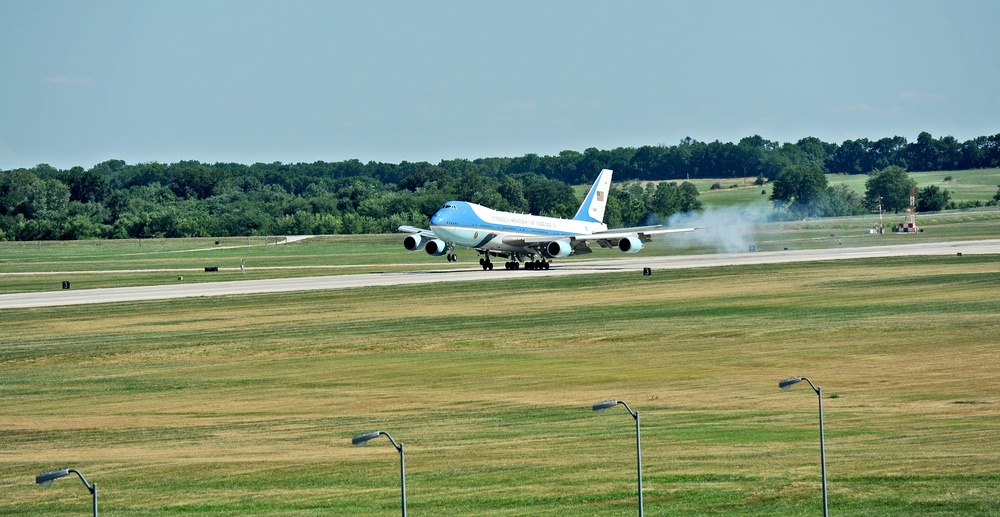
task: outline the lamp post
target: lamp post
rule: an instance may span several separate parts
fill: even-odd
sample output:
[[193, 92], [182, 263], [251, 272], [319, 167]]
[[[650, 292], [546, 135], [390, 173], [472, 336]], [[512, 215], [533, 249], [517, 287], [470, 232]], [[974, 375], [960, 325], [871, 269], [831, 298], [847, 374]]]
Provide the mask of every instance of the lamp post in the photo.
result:
[[639, 517], [644, 517], [643, 501], [642, 478], [641, 450], [640, 429], [640, 420], [638, 411], [633, 411], [624, 401], [614, 400], [610, 400], [593, 404], [592, 410], [598, 413], [602, 413], [607, 409], [614, 407], [618, 405], [623, 405], [635, 421], [636, 431], [636, 453], [638, 493], [638, 513]]
[[98, 499], [96, 483], [88, 483], [84, 476], [78, 471], [74, 469], [63, 469], [42, 473], [36, 476], [36, 483], [44, 487], [50, 486], [55, 479], [67, 476], [71, 473], [75, 473], [80, 478], [84, 485], [92, 495], [93, 505], [93, 516], [98, 517]]
[[825, 452], [823, 414], [822, 393], [822, 388], [815, 386], [807, 377], [792, 377], [779, 382], [779, 387], [783, 390], [789, 390], [793, 385], [805, 380], [818, 396], [819, 404], [819, 418], [821, 461], [821, 473], [822, 493], [823, 513], [824, 517], [828, 517], [827, 479], [826, 475]]
[[384, 431], [374, 431], [353, 437], [352, 441], [353, 445], [360, 447], [366, 445], [368, 441], [376, 438], [384, 434], [390, 441], [394, 447], [398, 450], [400, 457], [400, 472], [401, 496], [402, 516], [406, 517], [407, 513], [405, 475], [405, 468], [404, 447], [402, 442], [398, 442], [388, 433]]

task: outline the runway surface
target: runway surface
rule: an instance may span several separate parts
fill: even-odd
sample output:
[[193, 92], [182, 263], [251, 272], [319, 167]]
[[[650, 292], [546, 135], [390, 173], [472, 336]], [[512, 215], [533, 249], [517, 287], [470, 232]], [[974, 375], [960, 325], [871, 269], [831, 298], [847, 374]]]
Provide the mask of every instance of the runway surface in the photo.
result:
[[220, 296], [418, 284], [441, 282], [476, 281], [515, 278], [634, 271], [638, 273], [649, 267], [655, 275], [657, 270], [741, 265], [913, 256], [973, 254], [1000, 254], [1000, 240], [908, 244], [869, 247], [679, 256], [638, 256], [601, 260], [566, 260], [553, 263], [552, 269], [544, 271], [530, 271], [523, 269], [512, 271], [502, 269], [502, 262], [494, 262], [498, 269], [486, 271], [471, 263], [469, 269], [432, 270], [411, 272], [359, 274], [279, 279], [234, 281], [207, 283], [22, 293], [0, 295], [0, 309], [4, 309], [159, 300], [192, 297]]

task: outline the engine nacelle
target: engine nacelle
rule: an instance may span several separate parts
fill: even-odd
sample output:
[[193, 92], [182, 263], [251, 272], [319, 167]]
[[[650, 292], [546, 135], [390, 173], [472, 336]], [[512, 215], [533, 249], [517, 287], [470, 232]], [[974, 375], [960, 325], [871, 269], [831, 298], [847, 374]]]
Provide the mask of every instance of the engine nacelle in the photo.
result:
[[545, 246], [544, 255], [549, 258], [561, 258], [569, 256], [573, 252], [571, 245], [567, 242], [558, 240], [550, 242]]
[[635, 253], [641, 250], [643, 246], [642, 241], [636, 236], [631, 236], [619, 240], [618, 245], [619, 250], [624, 253]]
[[447, 251], [447, 247], [444, 241], [437, 239], [433, 239], [426, 242], [424, 246], [425, 251], [430, 255], [435, 256], [439, 256], [444, 255]]
[[404, 238], [404, 242], [403, 243], [406, 250], [413, 251], [423, 250], [427, 242], [420, 233], [410, 235]]

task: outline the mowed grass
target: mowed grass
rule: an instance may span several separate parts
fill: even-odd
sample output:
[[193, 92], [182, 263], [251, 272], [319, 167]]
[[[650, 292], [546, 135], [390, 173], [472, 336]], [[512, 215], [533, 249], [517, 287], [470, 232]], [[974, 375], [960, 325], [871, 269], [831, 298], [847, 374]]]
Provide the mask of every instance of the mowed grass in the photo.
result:
[[[341, 235], [319, 236], [286, 244], [263, 244], [263, 238], [228, 238], [152, 239], [136, 240], [45, 242], [0, 242], [0, 294], [60, 290], [65, 280], [75, 289], [249, 280], [377, 272], [478, 267], [476, 251], [459, 248], [459, 262], [451, 262], [419, 252], [407, 252], [402, 248], [403, 233], [379, 235]], [[879, 222], [878, 215], [773, 223], [755, 222], [750, 208], [746, 214], [718, 212], [713, 216], [683, 224], [706, 227], [696, 232], [670, 235], [645, 245], [641, 255], [673, 255], [747, 251], [752, 244], [759, 251], [771, 251], [843, 247], [859, 247], [895, 244], [1000, 238], [1000, 208], [987, 208], [918, 215], [917, 222], [925, 231], [919, 234], [893, 234], [887, 230], [906, 216], [887, 214], [882, 218], [887, 233], [873, 236], [867, 232]], [[594, 247], [593, 254], [554, 260], [558, 263], [622, 257], [621, 252]], [[217, 267], [219, 271], [205, 272], [205, 267]], [[240, 271], [241, 259], [246, 271]]]
[[[286, 244], [264, 244], [263, 237], [243, 238], [208, 238], [68, 241], [26, 242], [0, 242], [0, 293], [62, 290], [62, 282], [67, 281], [75, 289], [263, 279], [420, 269], [432, 264], [437, 267], [458, 267], [458, 265], [420, 253], [406, 253], [402, 246], [403, 233], [382, 235], [339, 235], [319, 236]], [[206, 267], [219, 269], [206, 273]], [[240, 269], [241, 260], [246, 270]]]
[[[951, 200], [957, 203], [975, 201], [980, 201], [984, 203], [993, 199], [1000, 186], [1000, 169], [976, 169], [974, 170], [952, 171], [912, 172], [907, 174], [916, 182], [918, 190], [934, 184], [943, 190], [948, 190], [951, 194]], [[844, 184], [863, 195], [866, 189], [865, 183], [868, 179], [869, 175], [827, 175], [829, 185]]]
[[[957, 171], [909, 172], [908, 175], [916, 182], [918, 190], [933, 185], [950, 192], [952, 201], [958, 203], [979, 201], [985, 203], [993, 199], [1000, 186], [1000, 169], [976, 169]], [[773, 187], [770, 183], [763, 186], [752, 184], [757, 178], [728, 178], [724, 179], [706, 179], [692, 180], [701, 194], [699, 198], [705, 206], [715, 208], [746, 205], [755, 203], [770, 204], [769, 200]], [[866, 190], [866, 185], [869, 175], [826, 174], [827, 181], [830, 186], [844, 185], [863, 196]], [[714, 183], [721, 185], [722, 189], [710, 190]]]
[[1000, 492], [996, 431], [1000, 426], [1000, 351], [1000, 263], [997, 256], [941, 257], [697, 269], [682, 271], [500, 280], [496, 281], [2, 311], [4, 334], [0, 355], [0, 515], [86, 514], [90, 497], [76, 479], [60, 480], [46, 490], [32, 482], [39, 471], [75, 467], [98, 485], [102, 515], [399, 515], [399, 456], [384, 437], [361, 449], [350, 446], [352, 435], [382, 428], [405, 444], [410, 515], [497, 516], [635, 515], [634, 422], [621, 407], [594, 415], [589, 406], [609, 397], [624, 400], [641, 413], [646, 515], [817, 515], [820, 509], [817, 397], [806, 385], [778, 391], [779, 379], [804, 374], [823, 387], [831, 513], [838, 515], [995, 515]]
[[[274, 244], [271, 236], [265, 246], [263, 237], [241, 238], [207, 238], [102, 240], [11, 242], [0, 242], [0, 266], [3, 272], [12, 273], [50, 271], [54, 272], [125, 271], [162, 270], [181, 272], [203, 271], [205, 267], [219, 267], [221, 271], [239, 271], [240, 260], [244, 261], [247, 267], [296, 268], [376, 265], [398, 260], [403, 234], [393, 235], [332, 235], [283, 244]], [[338, 258], [336, 264], [331, 264], [328, 249], [338, 247]]]

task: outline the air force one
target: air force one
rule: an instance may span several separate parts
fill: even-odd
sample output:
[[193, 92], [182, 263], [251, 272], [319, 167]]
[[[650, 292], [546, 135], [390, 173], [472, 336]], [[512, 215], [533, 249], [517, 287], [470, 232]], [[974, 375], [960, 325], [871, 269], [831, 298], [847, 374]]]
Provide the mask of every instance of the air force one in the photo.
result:
[[519, 269], [523, 261], [526, 269], [549, 269], [549, 259], [567, 257], [571, 255], [591, 253], [588, 242], [596, 242], [603, 248], [617, 247], [623, 253], [636, 253], [655, 235], [693, 231], [699, 228], [668, 229], [663, 226], [645, 226], [609, 230], [603, 220], [613, 171], [605, 168], [599, 175], [573, 219], [565, 219], [497, 211], [477, 204], [460, 201], [449, 201], [430, 218], [430, 230], [409, 226], [399, 226], [398, 231], [410, 233], [404, 240], [404, 247], [411, 251], [424, 250], [431, 256], [447, 255], [448, 262], [457, 260], [454, 249], [458, 246], [472, 248], [481, 253], [480, 264], [484, 270], [493, 270], [491, 256], [506, 258], [505, 269]]

